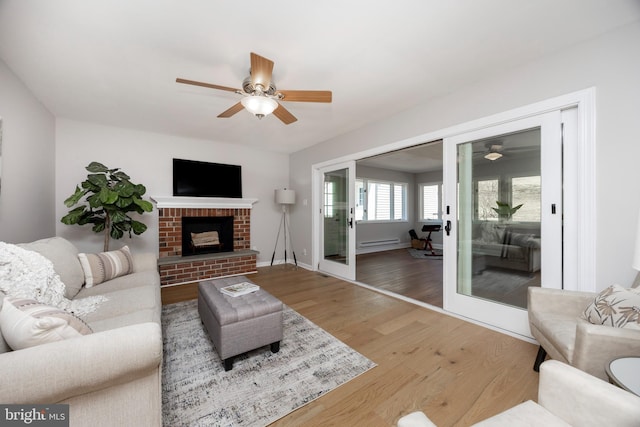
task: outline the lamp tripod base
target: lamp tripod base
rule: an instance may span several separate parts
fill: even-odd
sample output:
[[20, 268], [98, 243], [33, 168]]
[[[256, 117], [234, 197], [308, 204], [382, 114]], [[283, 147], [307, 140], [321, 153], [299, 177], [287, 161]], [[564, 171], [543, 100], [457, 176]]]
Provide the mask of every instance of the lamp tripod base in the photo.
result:
[[[283, 210], [281, 219], [272, 256], [270, 265], [273, 266], [274, 261], [277, 247], [280, 236], [281, 231], [284, 230], [284, 264], [287, 265], [287, 232], [289, 233], [289, 237], [291, 237], [291, 233], [289, 227], [286, 215], [287, 213], [285, 208], [283, 206]], [[294, 250], [291, 247], [291, 251], [296, 268], [297, 266], [297, 258]]]

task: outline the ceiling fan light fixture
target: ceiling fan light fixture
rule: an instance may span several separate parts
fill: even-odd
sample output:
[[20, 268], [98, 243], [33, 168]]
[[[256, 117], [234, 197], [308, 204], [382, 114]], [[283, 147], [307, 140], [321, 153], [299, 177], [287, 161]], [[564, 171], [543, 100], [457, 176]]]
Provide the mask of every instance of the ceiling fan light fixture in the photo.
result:
[[274, 100], [265, 96], [261, 96], [251, 95], [252, 96], [247, 96], [241, 99], [241, 103], [245, 109], [259, 118], [261, 118], [271, 113], [278, 107], [278, 103]]
[[486, 159], [492, 161], [494, 161], [502, 157], [503, 156], [501, 153], [497, 152], [489, 152], [483, 157]]

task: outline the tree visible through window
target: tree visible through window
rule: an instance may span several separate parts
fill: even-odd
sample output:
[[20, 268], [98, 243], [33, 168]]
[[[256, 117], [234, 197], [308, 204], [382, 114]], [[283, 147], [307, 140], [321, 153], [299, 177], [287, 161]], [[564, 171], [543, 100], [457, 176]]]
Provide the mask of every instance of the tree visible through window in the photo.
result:
[[499, 183], [498, 179], [491, 179], [489, 180], [481, 180], [477, 181], [477, 215], [478, 219], [496, 221], [498, 220], [498, 214], [492, 209], [497, 206], [496, 201], [500, 200], [499, 187]]
[[526, 177], [516, 177], [511, 180], [512, 188], [512, 206], [523, 205], [512, 217], [513, 221], [530, 222], [540, 222], [541, 218], [541, 176], [530, 176]]

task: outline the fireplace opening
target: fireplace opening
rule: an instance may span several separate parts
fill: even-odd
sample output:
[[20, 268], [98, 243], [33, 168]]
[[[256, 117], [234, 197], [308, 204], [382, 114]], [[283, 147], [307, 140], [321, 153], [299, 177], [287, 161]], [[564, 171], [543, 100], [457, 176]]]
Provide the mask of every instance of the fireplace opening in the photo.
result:
[[219, 217], [182, 217], [182, 255], [185, 256], [209, 253], [226, 252], [233, 252], [234, 243], [233, 239], [234, 223], [234, 216], [221, 216]]

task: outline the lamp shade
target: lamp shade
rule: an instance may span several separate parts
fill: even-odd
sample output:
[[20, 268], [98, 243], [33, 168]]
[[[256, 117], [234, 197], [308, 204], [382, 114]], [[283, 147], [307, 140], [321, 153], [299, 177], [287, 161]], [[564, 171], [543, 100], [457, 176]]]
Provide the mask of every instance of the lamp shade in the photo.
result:
[[275, 192], [275, 202], [279, 204], [295, 204], [295, 192], [294, 190], [282, 189], [276, 189]]
[[257, 116], [261, 117], [272, 113], [277, 107], [278, 103], [274, 100], [265, 96], [248, 96], [241, 99], [241, 104], [251, 113]]

